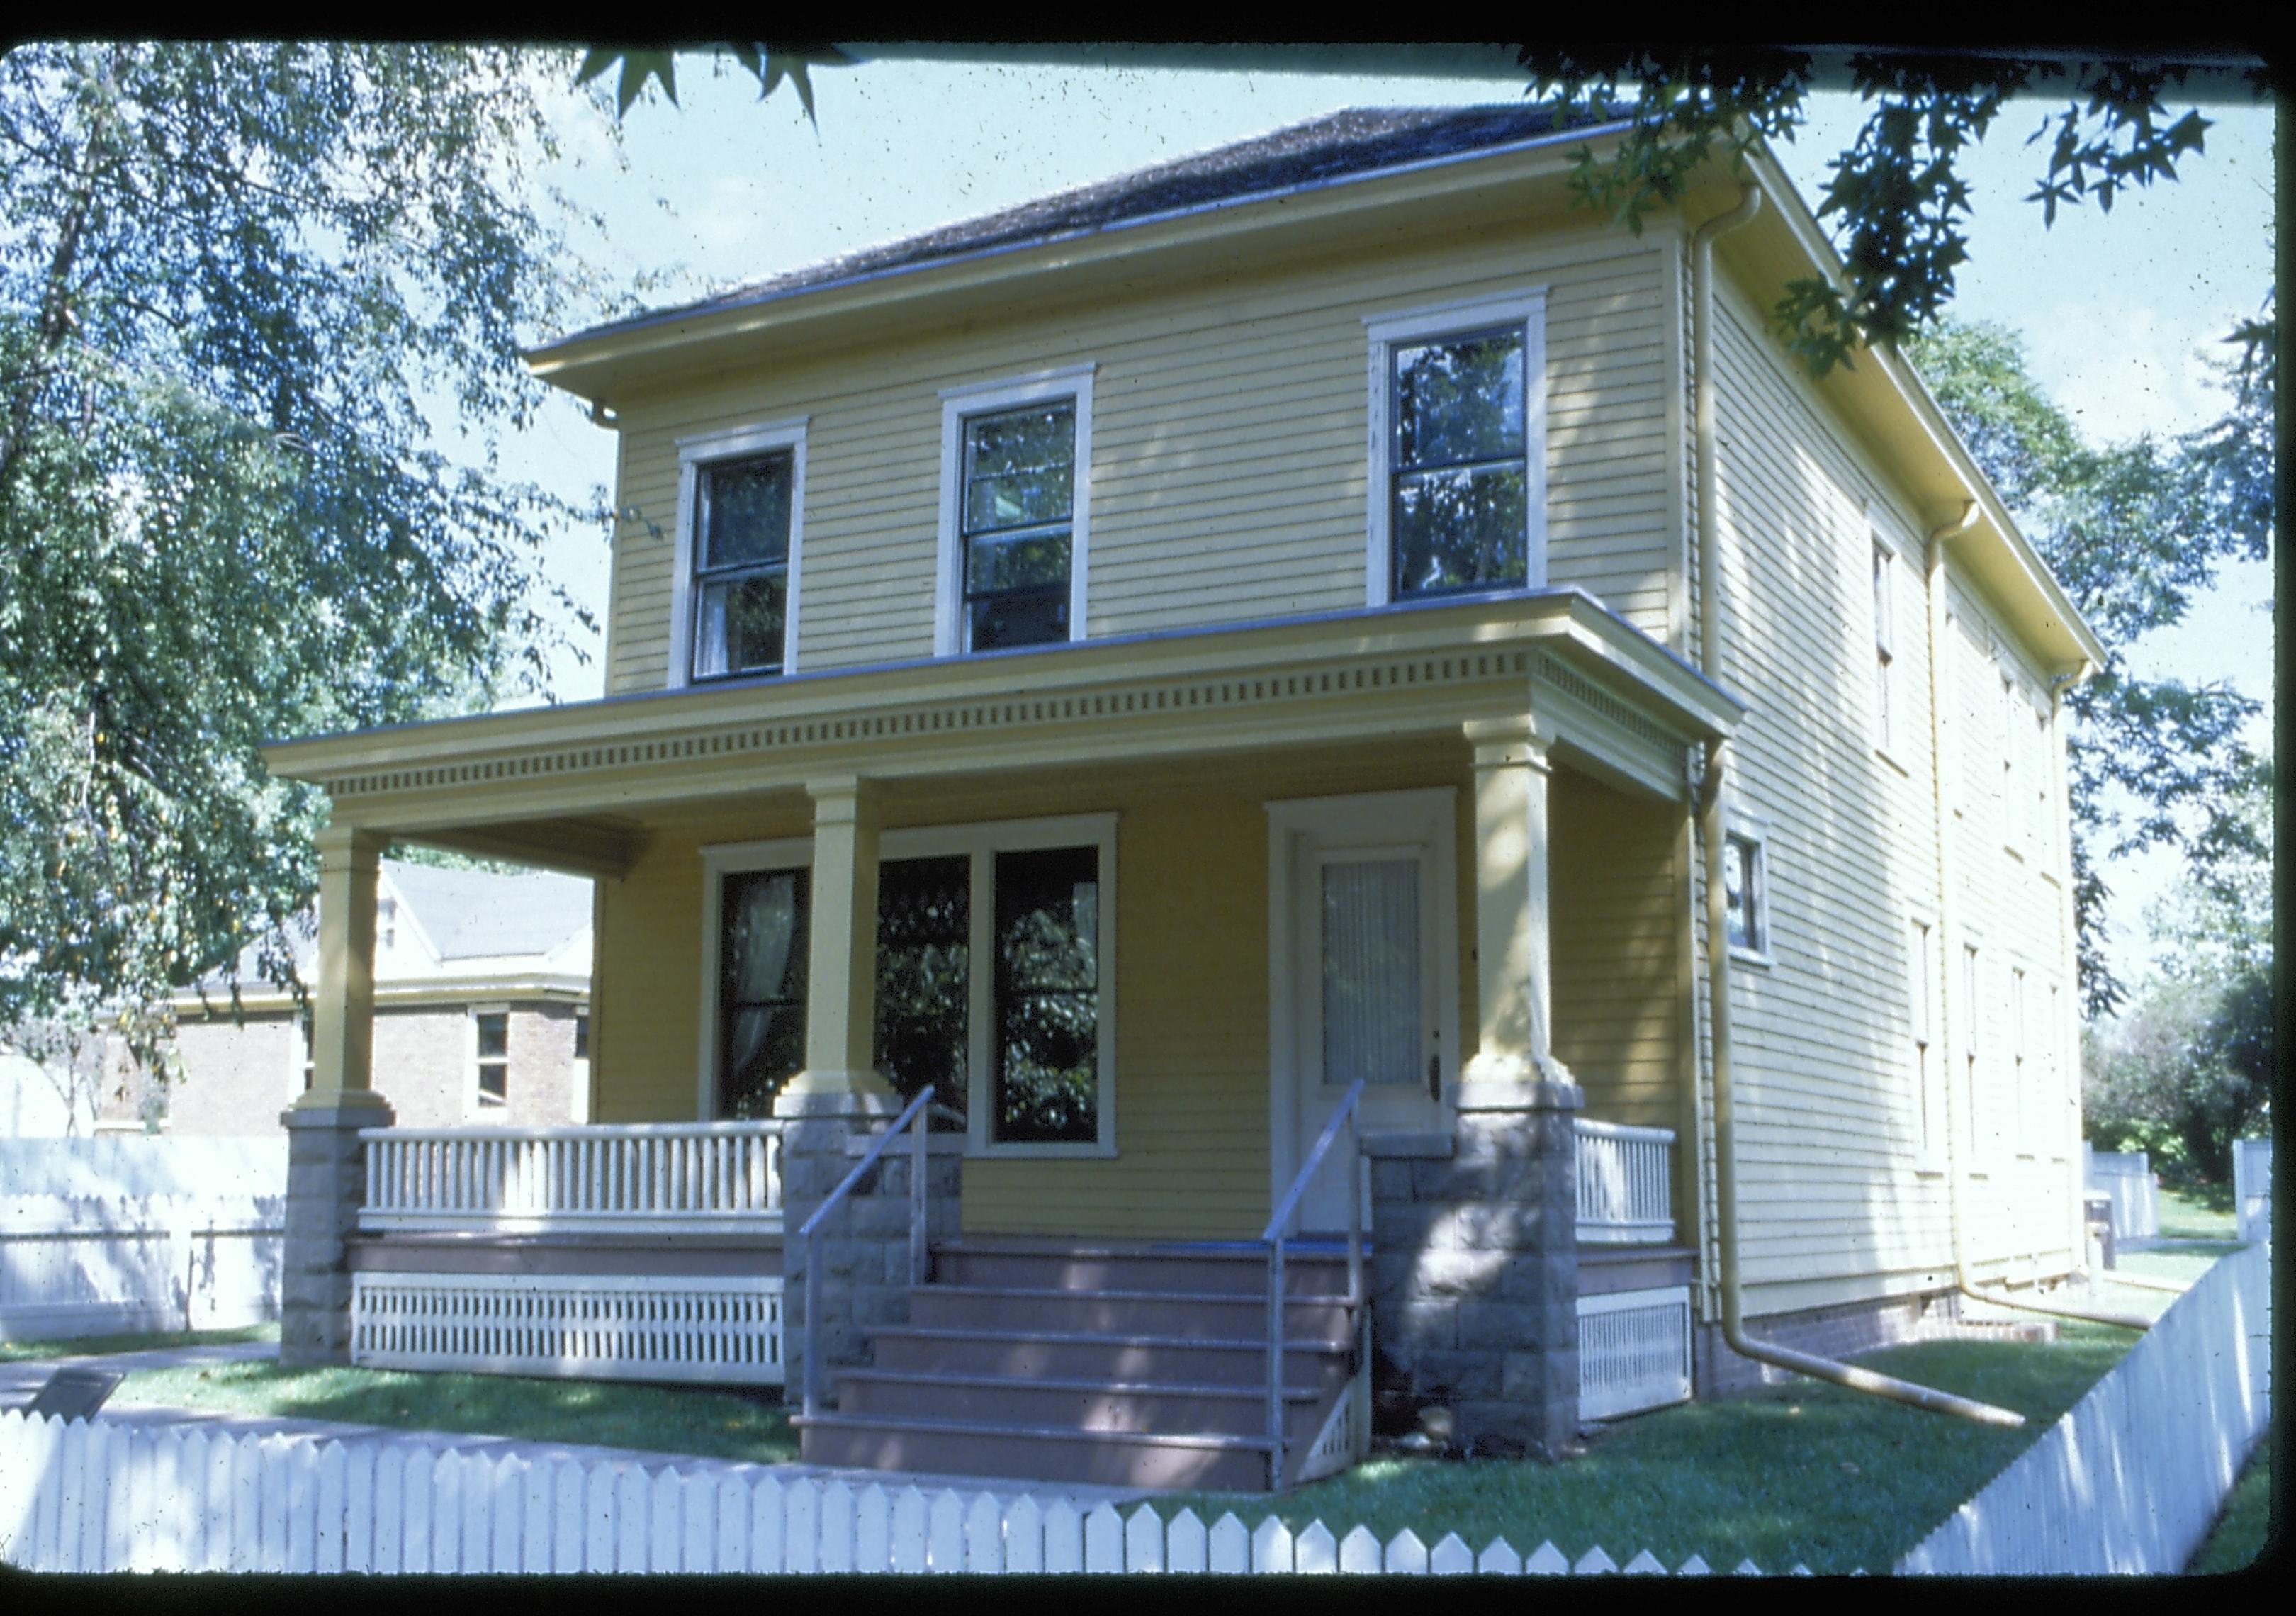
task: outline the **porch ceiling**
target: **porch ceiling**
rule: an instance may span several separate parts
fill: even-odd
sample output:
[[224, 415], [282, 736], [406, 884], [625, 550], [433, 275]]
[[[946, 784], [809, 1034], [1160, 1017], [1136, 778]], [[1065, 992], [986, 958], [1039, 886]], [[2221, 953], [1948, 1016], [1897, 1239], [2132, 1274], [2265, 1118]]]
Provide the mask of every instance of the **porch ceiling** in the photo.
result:
[[1581, 591], [1555, 589], [1528, 595], [1430, 604], [1103, 641], [975, 659], [868, 668], [631, 695], [535, 710], [271, 743], [263, 751], [274, 774], [324, 786], [336, 824], [592, 874], [618, 874], [636, 856], [650, 810], [804, 786], [808, 781], [848, 775], [889, 779], [1206, 755], [1453, 731], [1467, 721], [1533, 711], [1567, 759], [1628, 789], [1677, 799], [1684, 793], [1683, 747], [1731, 732], [1744, 704]]

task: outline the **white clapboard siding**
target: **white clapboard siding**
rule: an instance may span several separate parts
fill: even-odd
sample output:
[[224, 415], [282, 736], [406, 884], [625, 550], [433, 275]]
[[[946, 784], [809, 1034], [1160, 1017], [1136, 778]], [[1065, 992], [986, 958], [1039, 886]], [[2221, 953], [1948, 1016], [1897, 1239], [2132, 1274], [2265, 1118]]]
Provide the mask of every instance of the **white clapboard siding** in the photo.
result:
[[353, 1275], [350, 1354], [353, 1364], [367, 1367], [746, 1384], [783, 1385], [783, 1281], [779, 1276], [509, 1275], [365, 1272]]
[[690, 1124], [362, 1130], [366, 1185], [358, 1221], [366, 1231], [615, 1232], [653, 1234], [775, 1230], [782, 1228], [779, 1122], [768, 1120]]

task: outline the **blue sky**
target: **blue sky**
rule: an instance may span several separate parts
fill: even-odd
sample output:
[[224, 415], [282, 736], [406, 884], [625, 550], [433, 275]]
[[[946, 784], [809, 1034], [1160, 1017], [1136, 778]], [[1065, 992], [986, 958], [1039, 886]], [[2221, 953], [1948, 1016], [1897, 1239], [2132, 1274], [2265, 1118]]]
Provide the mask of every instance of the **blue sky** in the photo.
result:
[[[566, 155], [554, 177], [608, 225], [597, 258], [618, 285], [655, 277], [652, 302], [669, 302], [1350, 106], [1518, 101], [1523, 80], [1509, 72], [1487, 80], [976, 65], [881, 60], [815, 74], [819, 132], [807, 125], [787, 85], [761, 104], [754, 78], [694, 55], [681, 58], [678, 107], [651, 94], [626, 119], [619, 156], [608, 134], [611, 116], [549, 84]], [[2050, 229], [2024, 198], [2042, 168], [2042, 149], [2023, 144], [2048, 107], [2014, 103], [1964, 170], [1973, 187], [1972, 260], [1963, 268], [1955, 316], [1998, 322], [2022, 336], [2036, 375], [2097, 443], [2194, 430], [2218, 416], [2226, 402], [2208, 363], [2234, 321], [2257, 313], [2271, 282], [2274, 179], [2270, 108], [2210, 104], [2206, 155], [2185, 163], [2179, 181], [2125, 196], [2106, 217], [2091, 206], [2062, 212]], [[2131, 653], [2144, 672], [2232, 682], [2268, 701], [2273, 691], [2269, 567], [2237, 567], [2181, 628], [2151, 636]], [[505, 454], [505, 470], [574, 495], [612, 480], [613, 439], [571, 403], [554, 407]], [[1827, 94], [1783, 159], [1809, 199], [1861, 120], [1854, 97]], [[2142, 964], [2144, 908], [2176, 882], [2175, 865], [2155, 857], [2112, 870], [2117, 959], [2129, 971]], [[607, 550], [593, 531], [565, 535], [549, 548], [552, 574], [603, 618]], [[555, 685], [562, 700], [598, 694], [600, 669], [561, 659]]]

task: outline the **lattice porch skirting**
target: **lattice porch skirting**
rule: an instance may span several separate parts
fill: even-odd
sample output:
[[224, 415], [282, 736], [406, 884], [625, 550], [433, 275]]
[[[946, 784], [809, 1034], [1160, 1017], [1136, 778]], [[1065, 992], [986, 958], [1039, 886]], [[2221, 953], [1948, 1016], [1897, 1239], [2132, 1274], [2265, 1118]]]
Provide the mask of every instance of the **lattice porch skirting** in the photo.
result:
[[1687, 1401], [1693, 1397], [1689, 1290], [1678, 1286], [1582, 1297], [1578, 1303], [1580, 1389], [1578, 1415], [1585, 1420], [1607, 1419]]
[[783, 1279], [772, 1276], [414, 1274], [365, 1271], [353, 1276], [351, 1358], [359, 1366], [611, 1379], [783, 1385]]

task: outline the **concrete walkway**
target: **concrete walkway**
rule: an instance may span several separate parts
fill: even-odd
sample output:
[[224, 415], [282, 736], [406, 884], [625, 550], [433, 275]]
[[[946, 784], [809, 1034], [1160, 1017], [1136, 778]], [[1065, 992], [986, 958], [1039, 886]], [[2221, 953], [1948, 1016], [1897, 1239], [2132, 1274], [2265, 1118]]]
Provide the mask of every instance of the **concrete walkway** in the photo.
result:
[[[796, 1463], [757, 1464], [693, 1456], [526, 1439], [402, 1429], [279, 1416], [249, 1415], [135, 1402], [131, 1382], [111, 1396], [97, 1415], [110, 1423], [145, 1428], [202, 1424], [236, 1435], [277, 1435], [355, 1445], [418, 1444], [435, 1453], [514, 1456], [534, 1463], [565, 1457], [587, 1464], [636, 1465], [650, 1472], [670, 1467], [686, 1474], [737, 1475], [753, 1482], [769, 1473], [779, 1481], [841, 1479], [857, 1489], [874, 1484], [890, 1490], [912, 1485], [928, 1492], [947, 1489], [967, 1497], [984, 1491], [1008, 1502], [1028, 1493], [1042, 1506], [1063, 1497], [1081, 1512], [1104, 1502], [1121, 1505], [1153, 1495], [1148, 1491], [1067, 1482], [1029, 1483], [1010, 1479], [837, 1469]], [[125, 1371], [276, 1358], [276, 1342], [251, 1342], [173, 1348], [50, 1359], [0, 1362], [0, 1412], [26, 1407], [57, 1368], [70, 1365]]]

